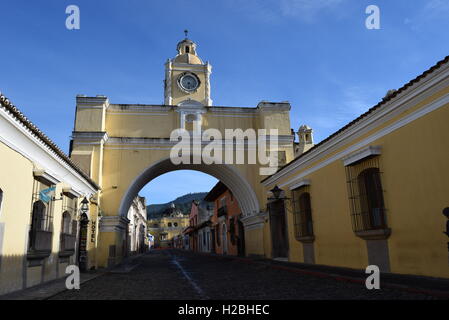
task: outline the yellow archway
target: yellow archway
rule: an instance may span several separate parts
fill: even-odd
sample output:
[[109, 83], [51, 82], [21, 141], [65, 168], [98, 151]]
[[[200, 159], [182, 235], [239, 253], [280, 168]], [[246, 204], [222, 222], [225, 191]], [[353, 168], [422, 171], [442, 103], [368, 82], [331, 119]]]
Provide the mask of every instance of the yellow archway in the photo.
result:
[[133, 200], [141, 189], [148, 183], [159, 176], [169, 172], [184, 170], [192, 170], [202, 172], [211, 175], [224, 183], [234, 194], [242, 210], [243, 217], [256, 214], [260, 211], [259, 201], [254, 191], [247, 180], [234, 168], [230, 165], [220, 164], [214, 164], [210, 165], [202, 164], [197, 165], [193, 164], [183, 164], [177, 165], [173, 164], [170, 158], [166, 158], [148, 167], [139, 175], [132, 182], [125, 193], [120, 204], [119, 211], [120, 216], [125, 217]]

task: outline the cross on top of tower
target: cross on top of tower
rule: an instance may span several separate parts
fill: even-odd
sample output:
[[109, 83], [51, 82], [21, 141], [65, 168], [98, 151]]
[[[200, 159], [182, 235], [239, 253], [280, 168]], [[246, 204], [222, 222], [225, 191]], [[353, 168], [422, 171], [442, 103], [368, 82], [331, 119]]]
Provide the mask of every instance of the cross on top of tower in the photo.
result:
[[189, 32], [186, 28], [184, 31], [185, 35], [185, 39], [188, 39], [188, 32]]

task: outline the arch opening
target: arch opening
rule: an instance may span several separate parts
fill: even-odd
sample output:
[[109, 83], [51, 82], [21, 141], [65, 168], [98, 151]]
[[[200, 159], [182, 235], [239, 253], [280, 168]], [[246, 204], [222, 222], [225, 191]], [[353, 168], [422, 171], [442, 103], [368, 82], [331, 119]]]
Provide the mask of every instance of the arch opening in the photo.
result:
[[260, 211], [259, 202], [254, 191], [248, 182], [236, 169], [229, 165], [219, 164], [208, 165], [204, 164], [186, 164], [174, 165], [169, 158], [160, 161], [152, 165], [139, 174], [130, 185], [122, 198], [119, 209], [119, 215], [123, 217], [127, 217], [128, 212], [133, 200], [143, 188], [143, 187], [156, 178], [166, 173], [184, 170], [191, 170], [201, 172], [212, 176], [221, 181], [231, 190], [238, 202], [242, 211], [242, 216], [248, 216], [256, 214]]

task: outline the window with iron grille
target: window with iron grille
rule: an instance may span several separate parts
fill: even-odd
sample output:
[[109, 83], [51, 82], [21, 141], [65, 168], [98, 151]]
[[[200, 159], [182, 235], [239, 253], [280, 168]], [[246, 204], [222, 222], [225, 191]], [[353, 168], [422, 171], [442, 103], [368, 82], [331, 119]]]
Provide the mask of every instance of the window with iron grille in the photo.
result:
[[63, 196], [62, 212], [69, 212], [69, 215], [70, 213], [72, 219], [75, 219], [77, 211], [77, 205], [78, 199], [75, 197], [68, 195], [70, 194], [64, 193]]
[[[42, 181], [35, 179], [33, 186], [33, 199], [32, 201], [33, 205], [31, 214], [33, 215], [35, 208], [36, 203], [39, 202], [45, 206], [45, 210], [41, 208], [38, 209], [43, 213], [40, 216], [41, 222], [40, 220], [39, 226], [40, 230], [51, 232], [53, 231], [53, 203], [54, 203], [52, 198], [54, 194], [50, 193], [50, 198], [51, 200], [46, 203], [41, 199], [40, 193], [45, 190], [47, 190], [53, 186]], [[34, 221], [33, 217], [31, 217], [31, 221]]]
[[72, 230], [71, 227], [72, 219], [70, 213], [67, 211], [65, 211], [62, 216], [62, 224], [61, 233], [66, 234], [70, 234]]
[[76, 222], [77, 208], [77, 203], [78, 199], [77, 198], [66, 193], [62, 194], [62, 204], [63, 220], [62, 224], [61, 233], [75, 236], [77, 228]]
[[379, 164], [379, 157], [375, 156], [346, 167], [347, 181], [353, 228], [354, 232], [383, 229], [387, 229], [387, 223], [386, 210], [384, 202], [384, 191], [382, 187], [381, 178], [382, 173]]
[[48, 184], [38, 180], [34, 180], [33, 189], [33, 194], [31, 216], [31, 226], [29, 234], [29, 250], [32, 252], [51, 252], [52, 247], [53, 221], [53, 200], [46, 203], [41, 199], [40, 192], [52, 187]]
[[312, 211], [311, 207], [310, 186], [303, 186], [303, 187], [296, 189], [292, 191], [293, 212], [294, 220], [294, 226], [295, 236], [298, 240], [305, 237], [314, 237], [313, 228]]

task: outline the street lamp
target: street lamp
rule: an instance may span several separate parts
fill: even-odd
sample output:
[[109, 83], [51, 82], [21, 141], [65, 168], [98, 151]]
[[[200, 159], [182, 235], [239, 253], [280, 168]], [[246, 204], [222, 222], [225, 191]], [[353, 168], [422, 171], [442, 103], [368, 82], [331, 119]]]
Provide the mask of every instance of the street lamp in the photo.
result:
[[87, 213], [89, 209], [88, 204], [89, 206], [89, 202], [86, 197], [82, 200], [81, 204], [81, 208], [80, 209], [83, 214], [87, 214]]
[[[291, 199], [285, 196], [281, 197], [283, 190], [277, 185], [270, 191], [273, 195], [273, 198], [267, 198], [268, 201], [267, 206], [267, 211], [270, 211], [270, 204], [271, 202], [276, 203], [278, 203], [278, 201], [282, 201], [283, 205], [284, 204], [284, 200], [285, 201], [289, 202]], [[287, 210], [287, 212], [290, 212], [290, 208], [288, 206], [282, 205], [283, 209], [283, 210]], [[266, 222], [268, 221], [267, 219]]]
[[89, 210], [89, 202], [87, 198], [86, 197], [82, 200], [80, 209], [81, 215], [81, 220], [87, 220], [87, 213]]
[[282, 192], [284, 191], [281, 189], [276, 185], [272, 190], [270, 190], [274, 197], [273, 199], [269, 199], [272, 200], [279, 200]]

